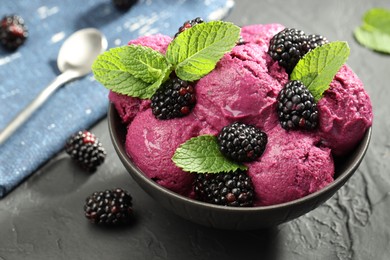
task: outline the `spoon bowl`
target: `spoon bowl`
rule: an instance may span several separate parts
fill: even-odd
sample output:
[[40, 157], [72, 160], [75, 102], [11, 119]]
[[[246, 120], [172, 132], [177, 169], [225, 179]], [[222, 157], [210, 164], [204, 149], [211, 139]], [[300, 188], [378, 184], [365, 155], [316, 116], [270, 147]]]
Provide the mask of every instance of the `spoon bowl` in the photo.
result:
[[96, 57], [103, 51], [107, 49], [107, 41], [105, 37], [103, 37], [100, 31], [94, 28], [87, 28], [78, 31], [72, 34], [64, 43], [59, 52], [57, 60], [57, 65], [60, 71], [63, 72], [69, 70], [74, 70], [79, 72], [83, 76], [87, 74], [91, 71], [91, 67]]
[[60, 87], [66, 83], [77, 78], [84, 76], [91, 72], [91, 66], [99, 54], [106, 50], [108, 45], [106, 37], [98, 30], [94, 28], [85, 28], [74, 33], [67, 39], [65, 41], [60, 49], [57, 59], [57, 66], [62, 73], [56, 77], [56, 79], [40, 92], [36, 98], [13, 119], [0, 133], [0, 146], [30, 117], [59, 87]]

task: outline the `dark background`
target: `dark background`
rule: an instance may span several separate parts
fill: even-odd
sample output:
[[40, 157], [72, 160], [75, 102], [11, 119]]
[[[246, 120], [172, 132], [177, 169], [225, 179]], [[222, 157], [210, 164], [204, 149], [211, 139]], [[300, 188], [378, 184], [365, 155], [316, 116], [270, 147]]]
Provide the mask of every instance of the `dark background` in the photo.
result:
[[[352, 51], [348, 63], [364, 83], [373, 103], [374, 111], [373, 135], [368, 152], [358, 171], [338, 193], [317, 209], [293, 221], [270, 229], [240, 232], [236, 231], [216, 230], [197, 225], [182, 219], [162, 208], [136, 185], [120, 162], [111, 144], [106, 119], [102, 120], [91, 129], [100, 139], [109, 154], [105, 162], [94, 175], [85, 173], [72, 163], [63, 151], [47, 163], [31, 177], [0, 202], [0, 259], [178, 259], [341, 259], [388, 259], [390, 242], [390, 139], [389, 101], [390, 97], [390, 56], [374, 52], [359, 45], [353, 38], [353, 29], [360, 24], [363, 13], [373, 7], [390, 7], [389, 1], [342, 0], [314, 1], [310, 0], [300, 1], [271, 1], [237, 0], [234, 9], [226, 19], [240, 25], [263, 23], [280, 23], [288, 27], [295, 27], [309, 34], [321, 34], [332, 40], [347, 40]], [[84, 198], [92, 192], [120, 186], [130, 191], [134, 198], [135, 220], [131, 226], [118, 228], [104, 228], [89, 224], [83, 215]]]

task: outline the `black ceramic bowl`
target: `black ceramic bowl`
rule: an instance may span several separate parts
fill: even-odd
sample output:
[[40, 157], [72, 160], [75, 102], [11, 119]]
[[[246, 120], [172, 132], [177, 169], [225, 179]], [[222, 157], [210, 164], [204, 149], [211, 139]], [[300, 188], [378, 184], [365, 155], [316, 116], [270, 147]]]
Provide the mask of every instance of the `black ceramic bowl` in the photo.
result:
[[327, 200], [339, 189], [343, 186], [348, 179], [354, 174], [362, 160], [369, 145], [371, 134], [371, 128], [368, 129], [360, 143], [352, 153], [348, 157], [338, 158], [335, 162], [335, 180], [326, 187], [317, 192], [293, 201], [281, 204], [270, 206], [243, 208], [226, 207], [205, 203], [187, 198], [171, 191], [159, 185], [144, 175], [142, 171], [133, 163], [130, 157], [126, 154], [125, 147], [126, 127], [121, 122], [121, 120], [114, 106], [110, 104], [108, 112], [108, 120], [110, 135], [115, 149], [120, 159], [134, 180], [152, 197], [160, 204], [167, 209], [186, 219], [202, 225], [223, 229], [242, 230], [255, 229], [273, 226], [283, 223], [298, 217], [314, 209]]

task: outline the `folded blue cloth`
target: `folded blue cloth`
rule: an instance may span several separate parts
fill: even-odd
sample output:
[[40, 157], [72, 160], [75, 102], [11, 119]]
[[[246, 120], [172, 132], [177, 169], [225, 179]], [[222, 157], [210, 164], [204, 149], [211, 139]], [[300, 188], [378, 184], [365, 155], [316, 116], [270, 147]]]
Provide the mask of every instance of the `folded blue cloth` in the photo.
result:
[[[142, 35], [159, 33], [173, 35], [184, 22], [199, 16], [207, 20], [213, 20], [222, 19], [233, 6], [233, 0], [141, 0], [127, 11], [120, 11], [115, 8], [111, 0], [91, 0], [81, 1], [77, 0], [59, 1], [1, 0], [0, 11], [0, 17], [10, 14], [17, 14], [23, 17], [29, 30], [29, 39], [15, 52], [7, 52], [0, 47], [0, 129], [2, 129], [27, 105], [59, 74], [56, 63], [58, 52], [65, 39], [75, 31], [82, 28], [91, 27], [99, 28], [108, 38], [109, 48], [126, 44], [130, 39], [134, 39]], [[95, 81], [92, 73], [85, 77], [67, 84], [59, 90], [14, 134], [0, 147], [0, 198], [3, 197], [35, 171], [50, 158], [62, 150], [67, 139], [78, 130], [87, 129], [106, 115], [108, 100], [107, 96], [108, 91]]]

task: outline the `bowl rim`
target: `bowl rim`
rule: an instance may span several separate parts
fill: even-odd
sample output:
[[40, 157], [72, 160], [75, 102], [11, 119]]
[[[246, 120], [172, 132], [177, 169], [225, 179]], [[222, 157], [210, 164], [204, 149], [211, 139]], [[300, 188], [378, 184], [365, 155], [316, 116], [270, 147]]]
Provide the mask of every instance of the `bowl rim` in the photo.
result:
[[121, 123], [123, 127], [127, 127], [119, 120], [119, 115], [113, 103], [109, 101], [108, 112], [108, 126], [111, 139], [114, 147], [122, 163], [126, 162], [133, 172], [134, 172], [146, 183], [161, 192], [165, 193], [169, 196], [184, 202], [188, 202], [195, 205], [202, 207], [212, 208], [216, 210], [226, 211], [249, 212], [267, 211], [297, 206], [303, 204], [308, 201], [313, 200], [320, 196], [325, 194], [339, 185], [343, 185], [354, 173], [359, 166], [365, 155], [368, 149], [372, 133], [372, 125], [367, 129], [359, 144], [359, 150], [356, 156], [357, 160], [353, 160], [353, 162], [332, 182], [326, 186], [315, 192], [298, 199], [287, 202], [265, 206], [241, 207], [230, 207], [212, 204], [200, 201], [186, 197], [168, 189], [158, 184], [149, 178], [132, 162], [130, 157], [126, 153], [125, 148], [118, 136], [113, 123]]

